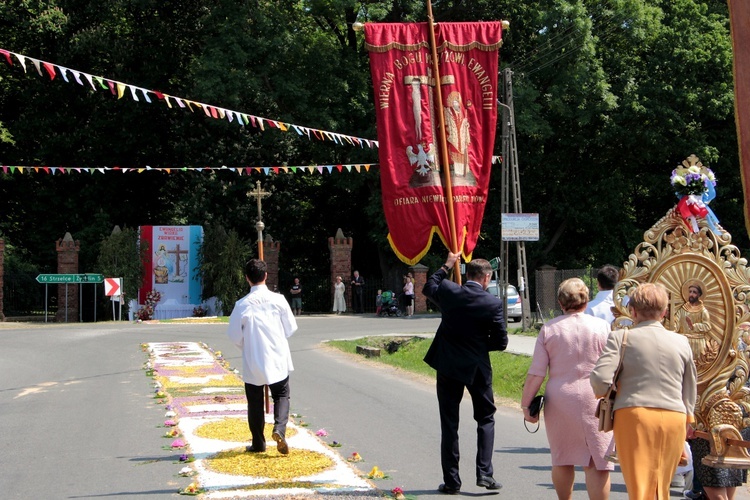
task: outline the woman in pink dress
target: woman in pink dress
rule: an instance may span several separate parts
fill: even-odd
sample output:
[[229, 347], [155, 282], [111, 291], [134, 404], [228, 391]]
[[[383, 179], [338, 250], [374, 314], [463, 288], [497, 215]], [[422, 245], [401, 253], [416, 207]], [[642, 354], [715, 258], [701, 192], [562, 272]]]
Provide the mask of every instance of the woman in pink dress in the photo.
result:
[[590, 499], [605, 500], [609, 498], [610, 484], [609, 471], [614, 470], [614, 465], [604, 458], [612, 439], [612, 432], [598, 432], [598, 420], [594, 415], [597, 402], [589, 381], [589, 375], [607, 341], [610, 327], [606, 321], [584, 313], [588, 303], [589, 291], [584, 282], [576, 277], [565, 281], [559, 286], [557, 297], [564, 314], [546, 323], [540, 330], [525, 384], [522, 399], [525, 420], [533, 423], [538, 421], [539, 416], [531, 417], [528, 407], [548, 375], [544, 403], [545, 424], [551, 455], [553, 484], [559, 499], [572, 499], [576, 466], [582, 466], [585, 473], [587, 491]]

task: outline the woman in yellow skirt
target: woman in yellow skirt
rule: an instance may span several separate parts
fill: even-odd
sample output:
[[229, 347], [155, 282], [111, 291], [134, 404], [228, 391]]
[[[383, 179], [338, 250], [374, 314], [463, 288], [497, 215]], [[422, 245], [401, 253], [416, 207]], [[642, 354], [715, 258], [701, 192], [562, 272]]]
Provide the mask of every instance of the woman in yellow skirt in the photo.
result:
[[634, 326], [628, 331], [626, 345], [623, 345], [624, 330], [613, 331], [590, 377], [591, 385], [598, 398], [606, 393], [622, 356], [622, 366], [617, 386], [618, 390], [614, 408], [614, 436], [618, 457], [630, 500], [668, 500], [670, 496], [670, 484], [683, 452], [688, 427], [693, 421], [693, 414], [697, 391], [696, 382], [696, 370], [690, 346], [686, 338], [663, 327], [661, 320], [667, 311], [668, 297], [666, 289], [660, 284], [645, 283], [639, 286], [630, 297], [628, 307]]

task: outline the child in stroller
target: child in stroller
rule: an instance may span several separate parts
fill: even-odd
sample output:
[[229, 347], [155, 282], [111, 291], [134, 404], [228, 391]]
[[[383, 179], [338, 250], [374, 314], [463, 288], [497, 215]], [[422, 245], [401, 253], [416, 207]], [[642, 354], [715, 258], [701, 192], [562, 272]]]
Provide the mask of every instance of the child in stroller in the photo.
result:
[[388, 316], [401, 316], [402, 313], [398, 306], [399, 306], [398, 300], [396, 295], [390, 290], [382, 291], [381, 298], [381, 302], [382, 302], [379, 314], [379, 316], [383, 317]]

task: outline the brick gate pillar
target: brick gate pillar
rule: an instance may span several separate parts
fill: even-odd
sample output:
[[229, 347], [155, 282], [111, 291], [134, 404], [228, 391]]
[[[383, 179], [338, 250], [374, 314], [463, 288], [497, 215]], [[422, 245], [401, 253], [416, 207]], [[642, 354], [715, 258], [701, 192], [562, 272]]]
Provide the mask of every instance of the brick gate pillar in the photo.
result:
[[264, 260], [267, 266], [267, 272], [268, 274], [266, 284], [269, 290], [276, 290], [281, 291], [279, 284], [279, 264], [280, 242], [274, 241], [272, 237], [267, 234], [264, 239], [263, 244]]
[[0, 321], [4, 321], [5, 317], [3, 311], [3, 289], [4, 283], [3, 279], [4, 275], [4, 252], [5, 244], [3, 239], [0, 239]]
[[420, 313], [427, 312], [427, 306], [426, 297], [422, 294], [422, 290], [426, 282], [428, 268], [421, 264], [417, 264], [409, 268], [413, 276], [414, 290], [414, 313]]
[[352, 292], [350, 283], [352, 274], [351, 257], [353, 242], [351, 237], [345, 237], [341, 228], [339, 228], [335, 237], [329, 237], [328, 242], [328, 246], [330, 254], [331, 271], [330, 280], [330, 303], [333, 304], [334, 288], [335, 278], [341, 275], [343, 283], [346, 285], [346, 299], [347, 309], [351, 309], [352, 305], [351, 294]]
[[[56, 316], [56, 322], [79, 322], [79, 285], [75, 284], [62, 284], [58, 286], [58, 308]], [[64, 237], [56, 242], [56, 249], [58, 253], [58, 274], [78, 274], [79, 267], [78, 262], [78, 257], [80, 249], [80, 241], [74, 241], [70, 233], [66, 233]]]

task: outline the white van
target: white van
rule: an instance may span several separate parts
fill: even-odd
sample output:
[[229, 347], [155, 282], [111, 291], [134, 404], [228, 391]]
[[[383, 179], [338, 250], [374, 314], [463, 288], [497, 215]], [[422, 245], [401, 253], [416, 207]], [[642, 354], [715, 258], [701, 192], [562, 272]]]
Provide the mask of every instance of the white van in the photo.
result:
[[[507, 308], [506, 315], [508, 320], [519, 321], [522, 319], [522, 300], [515, 286], [508, 284], [507, 287]], [[487, 291], [500, 298], [500, 292], [496, 281], [492, 280]]]

